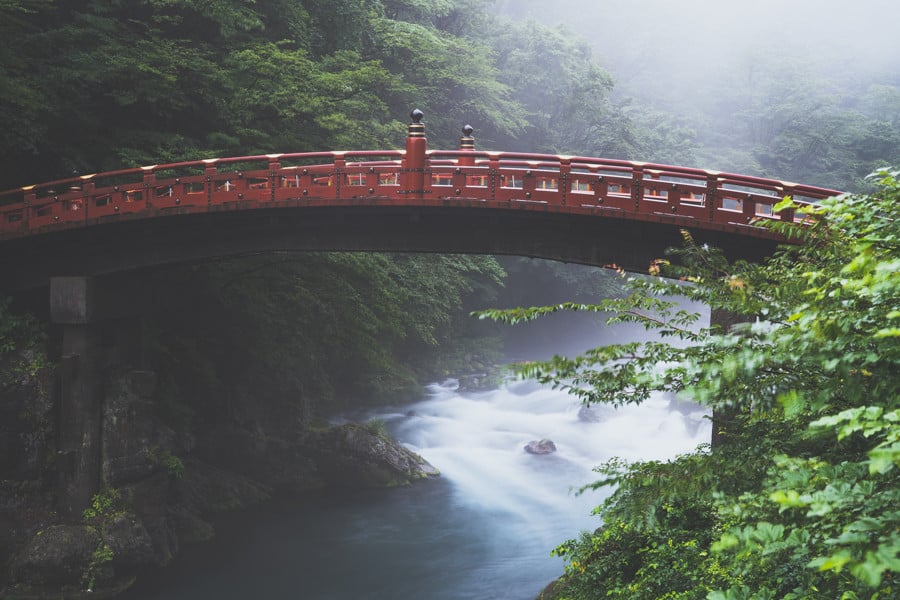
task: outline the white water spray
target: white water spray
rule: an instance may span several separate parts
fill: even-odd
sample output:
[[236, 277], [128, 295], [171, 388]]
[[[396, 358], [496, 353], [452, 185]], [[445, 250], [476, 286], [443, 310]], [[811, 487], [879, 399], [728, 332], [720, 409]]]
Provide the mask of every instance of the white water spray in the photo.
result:
[[[592, 468], [614, 457], [632, 460], [671, 458], [680, 453], [690, 452], [710, 439], [711, 423], [701, 408], [677, 403], [658, 395], [638, 406], [619, 407], [597, 406], [585, 409], [577, 399], [566, 393], [526, 381], [512, 382], [489, 392], [461, 393], [455, 380], [429, 386], [429, 397], [401, 412], [379, 413], [397, 438], [438, 468], [451, 484], [457, 504], [492, 514], [492, 527], [526, 528], [549, 549], [562, 542], [561, 535], [573, 536], [580, 530], [596, 528], [600, 523], [589, 514], [608, 491], [577, 496], [573, 491], [598, 479]], [[558, 449], [550, 455], [532, 455], [523, 449], [529, 441], [551, 439]]]

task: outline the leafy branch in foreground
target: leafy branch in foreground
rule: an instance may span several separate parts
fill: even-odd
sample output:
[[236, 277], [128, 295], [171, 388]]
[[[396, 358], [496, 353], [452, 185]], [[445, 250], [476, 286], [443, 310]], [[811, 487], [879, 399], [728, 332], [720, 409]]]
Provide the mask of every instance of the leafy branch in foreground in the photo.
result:
[[[804, 209], [810, 217], [804, 225], [778, 221], [770, 226], [801, 244], [786, 245], [761, 264], [728, 264], [716, 250], [697, 245], [687, 234], [678, 255], [679, 268], [658, 260], [651, 270], [680, 280], [631, 277], [632, 296], [593, 304], [483, 312], [484, 316], [514, 323], [559, 310], [608, 311], [612, 322], [638, 322], [660, 335], [656, 340], [596, 348], [576, 358], [555, 357], [548, 361], [517, 366], [519, 372], [569, 390], [586, 402], [638, 403], [654, 391], [678, 392], [715, 410], [727, 408], [734, 417], [724, 444], [664, 462], [608, 463], [598, 469], [604, 478], [585, 489], [612, 486], [615, 490], [596, 511], [603, 521], [602, 528], [561, 545], [555, 552], [568, 560], [566, 574], [553, 592], [558, 599], [645, 598], [730, 600], [823, 598], [862, 599], [897, 597], [900, 566], [900, 266], [900, 184], [898, 172], [884, 171], [873, 177], [878, 191], [868, 195], [841, 196]], [[713, 326], [693, 329], [697, 320], [681, 313], [672, 299], [679, 295], [746, 322], [728, 330]], [[777, 209], [801, 209], [788, 198]]]

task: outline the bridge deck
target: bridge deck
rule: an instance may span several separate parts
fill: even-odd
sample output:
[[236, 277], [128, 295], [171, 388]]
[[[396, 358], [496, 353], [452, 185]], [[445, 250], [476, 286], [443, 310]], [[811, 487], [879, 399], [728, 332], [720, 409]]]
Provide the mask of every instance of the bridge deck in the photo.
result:
[[675, 166], [606, 159], [518, 153], [463, 151], [428, 151], [422, 167], [410, 167], [403, 151], [324, 152], [253, 156], [202, 160], [100, 173], [0, 192], [0, 240], [122, 221], [199, 213], [277, 208], [372, 205], [475, 208], [560, 212], [578, 215], [667, 223], [683, 227], [728, 232], [737, 235], [772, 238], [772, 233], [757, 225], [761, 219], [795, 220], [799, 218], [789, 210], [776, 215], [772, 207], [786, 195], [800, 202], [813, 202], [840, 192], [775, 180]]

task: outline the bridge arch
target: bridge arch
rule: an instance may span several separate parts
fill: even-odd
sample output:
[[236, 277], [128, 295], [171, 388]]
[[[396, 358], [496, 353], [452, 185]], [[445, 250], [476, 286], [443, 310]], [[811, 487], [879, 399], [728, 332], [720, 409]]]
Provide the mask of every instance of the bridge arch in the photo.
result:
[[459, 150], [429, 150], [421, 112], [413, 111], [404, 150], [338, 151], [263, 155], [197, 160], [88, 175], [0, 192], [0, 270], [6, 291], [46, 285], [51, 276], [107, 274], [171, 263], [262, 252], [309, 250], [349, 250], [513, 254], [599, 265], [614, 263], [627, 269], [642, 270], [668, 246], [679, 244], [681, 228], [737, 257], [757, 258], [771, 251], [779, 239], [758, 223], [767, 219], [797, 220], [792, 210], [775, 213], [773, 207], [786, 195], [801, 203], [836, 195], [837, 191], [781, 181], [685, 167], [600, 158], [475, 150], [471, 127], [464, 128]]

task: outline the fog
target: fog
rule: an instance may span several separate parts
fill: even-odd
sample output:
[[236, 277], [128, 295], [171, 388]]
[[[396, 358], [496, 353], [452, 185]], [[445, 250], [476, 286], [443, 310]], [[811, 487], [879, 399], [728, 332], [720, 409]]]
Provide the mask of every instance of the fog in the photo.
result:
[[676, 161], [680, 164], [785, 179], [840, 189], [860, 189], [865, 176], [879, 166], [900, 161], [897, 139], [900, 134], [900, 38], [895, 29], [900, 20], [900, 4], [894, 0], [863, 0], [853, 3], [835, 0], [758, 0], [744, 3], [704, 0], [496, 0], [495, 11], [506, 17], [560, 27], [589, 46], [595, 62], [614, 77], [615, 85], [611, 98], [637, 127], [654, 132], [659, 139], [681, 135], [684, 141], [666, 148], [651, 140], [627, 158], [656, 162]]
[[710, 76], [735, 69], [759, 56], [774, 56], [801, 61], [827, 75], [842, 78], [882, 79], [891, 83], [900, 83], [900, 37], [895, 29], [900, 19], [900, 4], [894, 0], [863, 0], [853, 3], [842, 0], [757, 0], [743, 3], [711, 0], [498, 0], [496, 6], [501, 13], [518, 18], [535, 18], [546, 24], [562, 24], [581, 35], [591, 46], [599, 63], [614, 74], [620, 86], [636, 92], [654, 80], [661, 91], [673, 83], [680, 92], [691, 92], [682, 82], [708, 81]]

